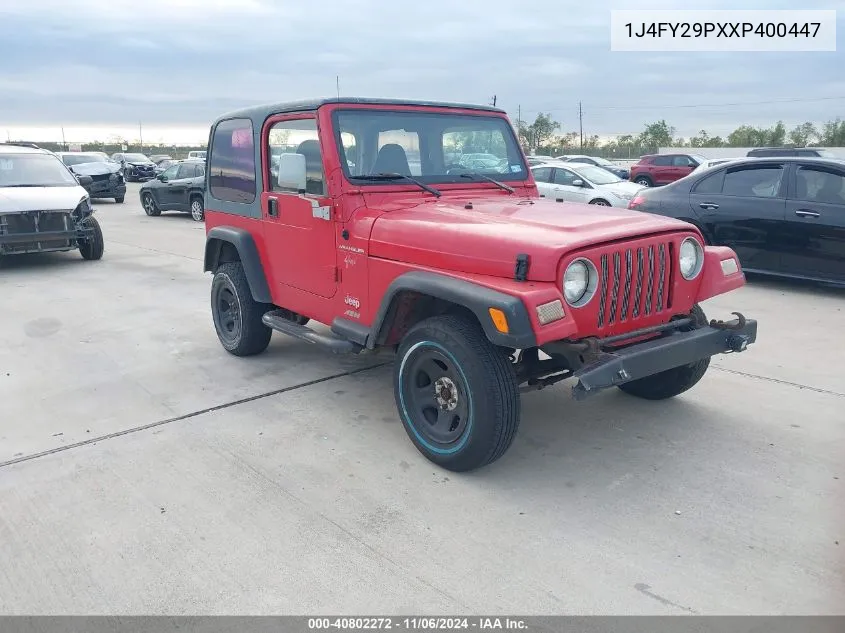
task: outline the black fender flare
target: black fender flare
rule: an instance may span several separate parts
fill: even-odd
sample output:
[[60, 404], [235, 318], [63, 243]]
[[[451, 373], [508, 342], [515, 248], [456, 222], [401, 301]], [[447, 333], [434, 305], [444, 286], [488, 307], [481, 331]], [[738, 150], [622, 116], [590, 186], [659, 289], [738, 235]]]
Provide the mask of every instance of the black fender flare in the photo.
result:
[[204, 272], [214, 272], [217, 268], [224, 243], [231, 244], [237, 252], [250, 288], [254, 300], [260, 303], [272, 303], [271, 295], [258, 250], [252, 235], [244, 229], [228, 226], [218, 226], [211, 229], [207, 234], [204, 259]]
[[[383, 297], [365, 345], [371, 350], [375, 347], [380, 337], [394, 299], [399, 292], [410, 291], [450, 302], [468, 309], [476, 316], [488, 339], [495, 345], [517, 349], [526, 349], [536, 346], [536, 338], [528, 312], [522, 301], [517, 297], [470, 282], [445, 275], [422, 271], [412, 271], [399, 276], [389, 285]], [[497, 330], [488, 312], [489, 308], [497, 308], [503, 312], [507, 319], [509, 332], [505, 334]]]

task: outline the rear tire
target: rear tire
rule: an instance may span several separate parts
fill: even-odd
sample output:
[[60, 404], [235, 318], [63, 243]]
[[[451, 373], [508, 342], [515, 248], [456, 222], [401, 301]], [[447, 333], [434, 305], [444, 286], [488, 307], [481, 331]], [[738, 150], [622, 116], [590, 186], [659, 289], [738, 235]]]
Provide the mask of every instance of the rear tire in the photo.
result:
[[204, 209], [203, 198], [200, 196], [193, 196], [190, 201], [190, 211], [192, 219], [197, 222], [201, 222], [204, 221]]
[[269, 344], [273, 331], [262, 322], [262, 316], [273, 307], [254, 300], [241, 263], [233, 262], [221, 265], [214, 274], [211, 287], [211, 305], [213, 322], [220, 342], [224, 349], [235, 356], [251, 356], [263, 352]]
[[[620, 390], [630, 395], [647, 400], [665, 400], [676, 396], [690, 389], [700, 381], [708, 369], [711, 358], [709, 357], [687, 365], [676, 367], [654, 375], [619, 385]], [[697, 325], [683, 329], [687, 330], [707, 324], [706, 314], [697, 304], [690, 313]]]
[[596, 200], [592, 200], [589, 204], [600, 206], [612, 206], [610, 203], [603, 199], [597, 199]]
[[92, 261], [101, 259], [104, 253], [104, 237], [99, 223], [93, 216], [89, 216], [86, 222], [94, 231], [90, 239], [82, 240], [79, 243], [79, 250], [82, 257], [86, 260]]
[[500, 458], [511, 445], [520, 422], [520, 398], [515, 371], [504, 350], [493, 345], [475, 320], [461, 315], [443, 315], [426, 319], [412, 326], [400, 344], [394, 370], [394, 395], [402, 423], [411, 441], [428, 460], [450, 471], [465, 472], [488, 465]]

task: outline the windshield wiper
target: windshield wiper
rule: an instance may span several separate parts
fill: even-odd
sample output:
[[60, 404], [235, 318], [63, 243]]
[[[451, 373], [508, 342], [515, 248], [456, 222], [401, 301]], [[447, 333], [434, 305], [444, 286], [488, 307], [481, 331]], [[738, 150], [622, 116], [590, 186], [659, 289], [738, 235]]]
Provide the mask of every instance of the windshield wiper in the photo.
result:
[[51, 186], [52, 185], [36, 184], [10, 184], [8, 185], [0, 185], [0, 186], [8, 188], [23, 188], [28, 187], [32, 188], [39, 187]]
[[513, 188], [506, 184], [498, 181], [484, 174], [477, 172], [472, 171], [467, 173], [461, 174], [461, 177], [466, 178], [472, 178], [476, 176], [494, 184], [500, 188], [507, 191], [512, 194], [516, 191]]
[[382, 180], [393, 180], [402, 179], [414, 183], [424, 190], [438, 197], [442, 196], [442, 192], [419, 181], [409, 176], [397, 173], [381, 173], [377, 174], [352, 176], [351, 178], [355, 179], [375, 181]]

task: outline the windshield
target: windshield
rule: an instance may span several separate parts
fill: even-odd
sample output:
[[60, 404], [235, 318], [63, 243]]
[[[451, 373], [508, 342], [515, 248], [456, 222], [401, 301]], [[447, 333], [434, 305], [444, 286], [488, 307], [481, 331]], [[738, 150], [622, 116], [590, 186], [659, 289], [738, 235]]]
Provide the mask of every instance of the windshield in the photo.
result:
[[47, 187], [70, 186], [77, 186], [78, 182], [57, 157], [53, 155], [35, 154], [2, 154], [0, 158], [0, 187], [41, 186]]
[[[526, 180], [528, 172], [512, 129], [507, 119], [497, 116], [477, 116], [445, 113], [407, 112], [356, 109], [336, 112], [335, 122], [342, 163], [348, 177], [352, 179], [390, 173], [413, 177], [424, 183], [470, 183], [462, 174], [480, 173], [502, 180]], [[379, 183], [372, 180], [362, 180], [360, 184]]]
[[104, 158], [97, 154], [89, 154], [75, 153], [73, 154], [66, 154], [62, 155], [63, 162], [67, 165], [73, 165], [96, 162], [106, 162]]
[[583, 165], [572, 166], [572, 164], [566, 164], [572, 169], [592, 183], [598, 185], [604, 185], [616, 183], [624, 180], [614, 174], [600, 167], [588, 165]]
[[151, 162], [148, 157], [147, 157], [142, 154], [124, 154], [123, 157], [127, 162], [131, 162], [144, 163]]

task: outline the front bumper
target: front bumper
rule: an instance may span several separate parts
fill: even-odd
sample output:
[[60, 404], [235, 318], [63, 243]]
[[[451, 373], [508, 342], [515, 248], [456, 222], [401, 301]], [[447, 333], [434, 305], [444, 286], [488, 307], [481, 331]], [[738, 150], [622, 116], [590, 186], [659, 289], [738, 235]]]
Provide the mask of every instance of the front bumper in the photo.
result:
[[[90, 239], [94, 231], [86, 220], [92, 215], [76, 217], [69, 213], [55, 212], [29, 212], [18, 214], [7, 214], [0, 226], [0, 255], [13, 255], [73, 250], [78, 247], [80, 240]], [[15, 215], [15, 225], [9, 223], [9, 218]], [[49, 217], [48, 222], [41, 219], [45, 215]], [[23, 224], [33, 224], [31, 228]]]
[[85, 187], [92, 199], [117, 198], [125, 196], [127, 189], [125, 183], [115, 184], [110, 183], [106, 184], [100, 184], [97, 186]]
[[746, 347], [757, 340], [757, 320], [740, 318], [735, 322], [719, 325], [708, 325], [689, 331], [676, 331], [661, 337], [608, 352], [602, 352], [595, 361], [578, 369], [573, 375], [578, 381], [573, 387], [573, 397], [577, 400], [582, 400], [603, 390], [720, 354], [744, 351]]

